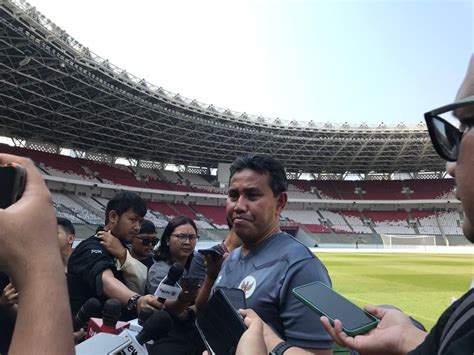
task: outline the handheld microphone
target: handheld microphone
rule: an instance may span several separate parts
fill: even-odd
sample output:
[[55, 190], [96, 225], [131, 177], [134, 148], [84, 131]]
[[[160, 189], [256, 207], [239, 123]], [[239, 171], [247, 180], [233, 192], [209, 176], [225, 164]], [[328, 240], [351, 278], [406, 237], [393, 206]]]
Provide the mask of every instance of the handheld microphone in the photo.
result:
[[146, 321], [152, 316], [154, 312], [153, 309], [149, 308], [143, 308], [138, 315], [138, 325], [143, 326]]
[[176, 300], [181, 292], [181, 287], [177, 283], [181, 277], [184, 271], [184, 269], [182, 265], [178, 263], [174, 263], [171, 267], [166, 277], [159, 285], [155, 292], [155, 296], [157, 296], [159, 302], [164, 303], [166, 299]]
[[100, 311], [101, 305], [100, 301], [95, 298], [91, 298], [85, 302], [81, 307], [73, 319], [73, 331], [76, 332], [82, 328], [87, 325], [87, 323], [91, 317], [98, 316]]
[[142, 329], [136, 337], [136, 339], [140, 345], [142, 345], [147, 342], [151, 340], [157, 340], [162, 337], [168, 334], [168, 332], [173, 328], [173, 322], [171, 317], [168, 312], [161, 310], [151, 315], [144, 324]]
[[94, 318], [90, 319], [88, 328], [86, 338], [89, 338], [98, 333], [102, 333], [103, 332], [113, 334], [118, 334], [124, 329], [129, 327], [129, 322], [120, 322], [119, 319], [121, 315], [121, 310], [122, 306], [119, 300], [115, 299], [110, 299], [105, 302], [103, 307], [102, 314], [102, 319]]

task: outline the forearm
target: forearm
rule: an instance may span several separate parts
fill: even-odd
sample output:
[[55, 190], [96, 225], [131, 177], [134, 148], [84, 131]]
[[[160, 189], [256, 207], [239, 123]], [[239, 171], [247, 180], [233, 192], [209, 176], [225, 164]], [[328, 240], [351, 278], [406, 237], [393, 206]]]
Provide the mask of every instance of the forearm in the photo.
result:
[[428, 333], [425, 332], [413, 326], [406, 330], [404, 336], [403, 335], [402, 348], [402, 354], [406, 354], [411, 351], [418, 347], [425, 339], [428, 334]]
[[[21, 295], [19, 301], [16, 325], [9, 353], [14, 354], [56, 354], [61, 355], [74, 353], [72, 322], [65, 277], [59, 262], [57, 268], [43, 271], [37, 270], [28, 272], [28, 278], [20, 289]], [[35, 340], [30, 342], [31, 334], [35, 334]]]
[[123, 305], [127, 305], [128, 300], [136, 293], [128, 288], [120, 281], [115, 278], [111, 270], [105, 270], [102, 274], [102, 278], [104, 294], [109, 298], [118, 299]]
[[200, 289], [197, 297], [195, 301], [196, 311], [199, 313], [207, 303], [213, 286], [215, 281], [216, 280], [209, 278], [206, 274], [203, 284]]

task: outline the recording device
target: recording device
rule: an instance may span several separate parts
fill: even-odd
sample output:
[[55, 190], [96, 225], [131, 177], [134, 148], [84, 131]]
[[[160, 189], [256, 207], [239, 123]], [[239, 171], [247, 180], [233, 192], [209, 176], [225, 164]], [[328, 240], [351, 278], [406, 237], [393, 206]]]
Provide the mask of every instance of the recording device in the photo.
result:
[[[215, 354], [235, 354], [236, 349], [240, 338], [246, 329], [246, 327], [241, 316], [237, 311], [224, 290], [221, 288], [217, 288], [205, 307], [197, 316], [195, 323], [203, 341], [210, 355]], [[241, 304], [245, 305], [245, 295], [243, 291], [238, 288], [233, 290], [234, 305]]]
[[209, 255], [214, 259], [218, 259], [223, 257], [223, 255], [216, 250], [214, 249], [199, 249], [198, 252], [199, 253], [205, 256], [205, 255]]
[[245, 294], [242, 289], [236, 288], [230, 288], [218, 287], [224, 294], [226, 297], [228, 301], [232, 306], [237, 313], [239, 309], [246, 309], [247, 307], [246, 303]]
[[26, 180], [26, 171], [21, 165], [14, 163], [9, 163], [5, 164], [0, 164], [0, 208], [4, 209], [8, 207], [20, 199], [24, 191]]
[[312, 310], [322, 316], [326, 316], [334, 326], [334, 319], [339, 319], [342, 323], [344, 332], [350, 336], [354, 336], [368, 332], [372, 328], [376, 327], [379, 321], [376, 317], [365, 311], [332, 289], [321, 282], [317, 281], [312, 283], [297, 287], [292, 290], [293, 294], [302, 302]]
[[110, 299], [105, 302], [103, 307], [102, 314], [102, 319], [96, 318], [91, 318], [87, 330], [86, 339], [91, 337], [98, 333], [103, 332], [113, 334], [119, 334], [123, 330], [129, 327], [129, 323], [119, 321], [121, 314], [121, 310], [122, 306], [120, 302], [116, 299]]
[[183, 276], [182, 276], [179, 282], [179, 283], [181, 287], [186, 289], [191, 292], [195, 291], [201, 287], [201, 279], [197, 277]]
[[73, 319], [73, 328], [74, 332], [76, 332], [87, 325], [87, 323], [91, 317], [95, 317], [99, 316], [101, 307], [100, 301], [95, 298], [91, 298], [85, 302], [81, 307]]
[[159, 311], [153, 313], [144, 324], [143, 329], [138, 335], [134, 332], [128, 329], [123, 330], [119, 335], [104, 333], [100, 333], [80, 344], [76, 346], [75, 350], [77, 355], [106, 354], [129, 355], [147, 355], [148, 353], [145, 343], [151, 341], [155, 341], [168, 334], [173, 325], [171, 317], [166, 311]]
[[181, 287], [177, 283], [181, 277], [184, 271], [183, 266], [178, 263], [174, 263], [171, 267], [166, 277], [162, 281], [157, 288], [154, 295], [158, 297], [158, 302], [164, 303], [166, 299], [175, 300], [177, 299], [181, 291]]

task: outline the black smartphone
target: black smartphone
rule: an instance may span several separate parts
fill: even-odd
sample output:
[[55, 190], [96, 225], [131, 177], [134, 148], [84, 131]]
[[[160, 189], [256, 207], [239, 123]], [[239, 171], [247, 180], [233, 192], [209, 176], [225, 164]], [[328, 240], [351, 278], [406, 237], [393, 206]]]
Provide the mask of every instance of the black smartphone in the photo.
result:
[[371, 329], [377, 326], [379, 321], [376, 317], [365, 311], [323, 283], [318, 281], [294, 288], [292, 291], [296, 297], [312, 310], [319, 314], [327, 317], [332, 325], [335, 319], [339, 319], [342, 323], [344, 332], [349, 336], [353, 336], [366, 333]]
[[183, 276], [182, 276], [179, 281], [179, 283], [182, 288], [186, 288], [190, 291], [193, 291], [198, 288], [201, 287], [201, 279], [197, 277]]
[[203, 255], [211, 255], [213, 259], [214, 258], [221, 258], [223, 255], [214, 249], [199, 249], [198, 252]]
[[245, 309], [247, 308], [246, 304], [246, 300], [244, 291], [238, 288], [230, 288], [219, 287], [215, 288], [218, 289], [222, 292], [223, 292], [230, 304], [233, 306], [234, 310], [238, 311], [240, 309]]
[[[246, 329], [246, 327], [240, 314], [235, 309], [228, 297], [222, 288], [217, 288], [205, 307], [197, 316], [195, 322], [196, 326], [207, 349], [210, 355], [215, 354], [220, 355], [235, 354], [238, 343], [242, 335]], [[241, 296], [245, 298], [243, 290]], [[235, 292], [234, 296], [238, 295]]]
[[0, 165], [0, 208], [4, 209], [8, 207], [20, 199], [24, 191], [26, 179], [26, 171], [21, 165], [14, 163], [9, 163]]

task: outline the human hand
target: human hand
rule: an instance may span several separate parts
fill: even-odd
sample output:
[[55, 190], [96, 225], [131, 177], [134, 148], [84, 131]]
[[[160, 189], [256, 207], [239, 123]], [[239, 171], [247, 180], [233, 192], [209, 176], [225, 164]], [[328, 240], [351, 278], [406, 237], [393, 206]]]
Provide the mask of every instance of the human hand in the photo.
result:
[[265, 324], [259, 316], [251, 309], [242, 309], [238, 311], [244, 318], [244, 322], [248, 329], [244, 332], [239, 341], [236, 351], [236, 355], [243, 355], [248, 354], [251, 349], [253, 355], [264, 355], [268, 354], [267, 346], [266, 346], [264, 338], [264, 328]]
[[109, 231], [104, 230], [99, 232], [95, 235], [102, 241], [100, 242], [108, 252], [118, 259], [121, 265], [125, 262], [127, 253], [127, 251], [118, 238], [117, 238]]
[[331, 325], [328, 318], [323, 316], [320, 319], [325, 329], [338, 344], [344, 347], [355, 350], [364, 355], [405, 354], [420, 344], [426, 336], [426, 333], [414, 326], [410, 318], [401, 311], [393, 309], [387, 309], [371, 305], [366, 305], [365, 309], [376, 317], [380, 319], [378, 326], [365, 334], [352, 337], [348, 336], [342, 329], [342, 324], [339, 319], [334, 321], [334, 326]]
[[208, 254], [204, 255], [206, 268], [206, 276], [212, 280], [215, 280], [220, 272], [221, 266], [224, 260], [229, 254], [230, 253], [226, 253], [222, 255], [213, 255], [215, 254], [210, 255]]
[[86, 333], [86, 331], [85, 330], [81, 328], [81, 329], [73, 333], [74, 341], [75, 344], [77, 344], [81, 342], [85, 339]]
[[3, 289], [3, 290], [2, 294], [0, 298], [0, 306], [5, 308], [9, 308], [17, 304], [18, 304], [18, 295], [19, 295], [17, 291], [14, 287], [11, 282]]
[[158, 301], [157, 297], [149, 294], [142, 296], [138, 299], [137, 306], [137, 314], [138, 314], [145, 308], [149, 308], [153, 309], [160, 310], [164, 308], [164, 304]]
[[[20, 292], [28, 278], [33, 278], [39, 275], [44, 277], [56, 268], [61, 271], [62, 263], [57, 242], [57, 232], [55, 212], [53, 207], [51, 195], [37, 169], [30, 159], [0, 153], [0, 164], [13, 162], [21, 165], [26, 171], [26, 183], [24, 192], [21, 199], [6, 209], [0, 209], [0, 223], [1, 227], [0, 234], [0, 269], [6, 272], [14, 282]], [[30, 237], [33, 230], [35, 234], [34, 238]]]

